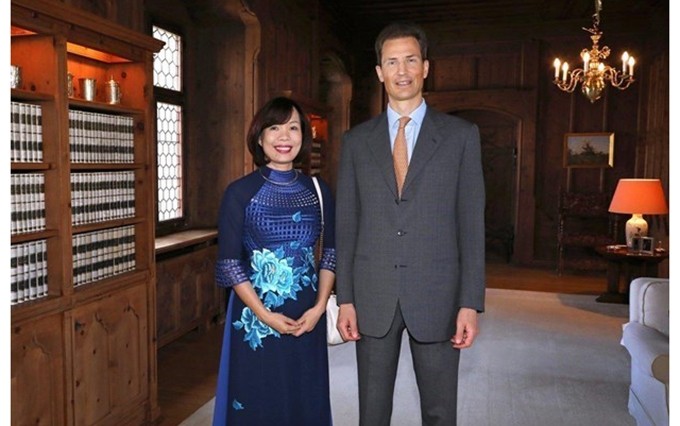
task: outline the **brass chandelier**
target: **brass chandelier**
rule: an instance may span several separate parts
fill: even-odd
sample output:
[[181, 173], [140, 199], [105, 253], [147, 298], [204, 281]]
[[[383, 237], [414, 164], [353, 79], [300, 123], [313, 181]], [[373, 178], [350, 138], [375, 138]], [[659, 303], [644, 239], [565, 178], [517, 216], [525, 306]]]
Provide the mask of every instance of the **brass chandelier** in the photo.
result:
[[611, 54], [608, 46], [599, 47], [598, 43], [603, 33], [599, 28], [600, 18], [600, 12], [602, 8], [602, 0], [595, 0], [595, 12], [593, 16], [593, 28], [581, 28], [589, 33], [593, 44], [590, 50], [583, 49], [580, 55], [584, 65], [569, 72], [569, 66], [567, 62], [561, 62], [559, 58], [554, 59], [554, 83], [562, 90], [570, 93], [574, 91], [577, 85], [581, 82], [581, 92], [593, 103], [601, 97], [607, 81], [614, 87], [621, 90], [627, 89], [634, 80], [633, 76], [634, 72], [635, 59], [625, 51], [622, 56], [622, 71], [617, 70], [602, 62]]

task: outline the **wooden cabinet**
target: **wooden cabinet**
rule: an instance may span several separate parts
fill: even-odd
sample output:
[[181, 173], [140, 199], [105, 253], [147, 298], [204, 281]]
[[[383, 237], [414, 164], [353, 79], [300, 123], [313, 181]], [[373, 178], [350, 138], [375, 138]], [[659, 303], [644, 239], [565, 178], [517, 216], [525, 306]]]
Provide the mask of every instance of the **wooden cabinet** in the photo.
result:
[[[226, 308], [227, 293], [225, 289], [215, 285], [214, 273], [217, 256], [217, 230], [191, 230], [163, 237], [157, 238], [157, 338], [159, 348], [164, 346], [195, 329], [204, 330], [223, 319]], [[170, 244], [174, 241], [183, 241], [184, 244]]]
[[[155, 196], [155, 129], [152, 94], [153, 53], [161, 49], [161, 42], [60, 2], [47, 0], [11, 0], [11, 63], [21, 69], [21, 83], [12, 90], [12, 217], [12, 351], [12, 424], [122, 425], [151, 423], [157, 416], [155, 319], [156, 307], [154, 240]], [[96, 79], [97, 95], [86, 101], [78, 81], [83, 78]], [[116, 81], [122, 95], [119, 103], [110, 103], [105, 84], [111, 80]]]
[[[127, 408], [131, 406], [142, 406], [148, 400], [149, 390], [149, 365], [147, 357], [149, 351], [147, 298], [143, 286], [138, 286], [112, 294], [95, 303], [89, 303], [73, 310], [68, 322], [73, 334], [72, 349], [72, 358], [73, 373], [71, 379], [74, 406], [83, 408], [74, 412], [74, 425], [96, 425], [104, 419], [113, 418], [123, 419], [129, 416], [135, 417], [135, 413], [126, 413]], [[140, 423], [145, 419], [142, 417], [133, 422], [129, 419], [126, 423]]]
[[42, 316], [40, 319], [13, 326], [11, 336], [11, 408], [12, 424], [64, 424], [65, 414], [65, 394], [64, 383], [65, 367], [63, 322], [60, 314]]

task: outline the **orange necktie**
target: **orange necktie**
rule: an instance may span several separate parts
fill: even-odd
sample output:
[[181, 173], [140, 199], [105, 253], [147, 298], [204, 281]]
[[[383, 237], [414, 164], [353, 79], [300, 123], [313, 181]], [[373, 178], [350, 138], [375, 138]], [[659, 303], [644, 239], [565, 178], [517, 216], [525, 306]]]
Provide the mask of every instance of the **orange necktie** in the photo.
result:
[[408, 167], [408, 156], [405, 132], [405, 128], [411, 117], [406, 116], [400, 118], [398, 131], [395, 139], [393, 151], [393, 161], [396, 178], [397, 187], [397, 191], [400, 198]]

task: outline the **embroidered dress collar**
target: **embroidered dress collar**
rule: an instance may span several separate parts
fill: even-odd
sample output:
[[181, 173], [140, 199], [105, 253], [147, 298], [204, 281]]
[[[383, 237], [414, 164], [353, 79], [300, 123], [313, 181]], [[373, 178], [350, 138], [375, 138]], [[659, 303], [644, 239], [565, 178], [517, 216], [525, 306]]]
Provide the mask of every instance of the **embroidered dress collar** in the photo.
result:
[[276, 185], [290, 185], [297, 181], [299, 174], [297, 170], [293, 169], [286, 171], [281, 171], [272, 169], [268, 167], [264, 166], [259, 169], [260, 173], [265, 180]]

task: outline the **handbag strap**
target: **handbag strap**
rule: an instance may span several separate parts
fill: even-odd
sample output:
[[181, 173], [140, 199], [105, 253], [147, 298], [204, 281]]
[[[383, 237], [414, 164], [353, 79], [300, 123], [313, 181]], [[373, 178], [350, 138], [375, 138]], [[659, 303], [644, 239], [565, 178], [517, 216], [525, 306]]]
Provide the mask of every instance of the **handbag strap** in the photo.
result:
[[318, 180], [316, 176], [315, 175], [312, 179], [314, 183], [319, 201], [320, 204], [321, 218], [322, 229], [323, 231], [324, 221], [323, 198]]
[[321, 231], [318, 242], [317, 255], [319, 262], [321, 259], [323, 248], [324, 221], [323, 197], [320, 186], [318, 180], [316, 176], [312, 177], [312, 178], [317, 194], [320, 205], [321, 223]]

